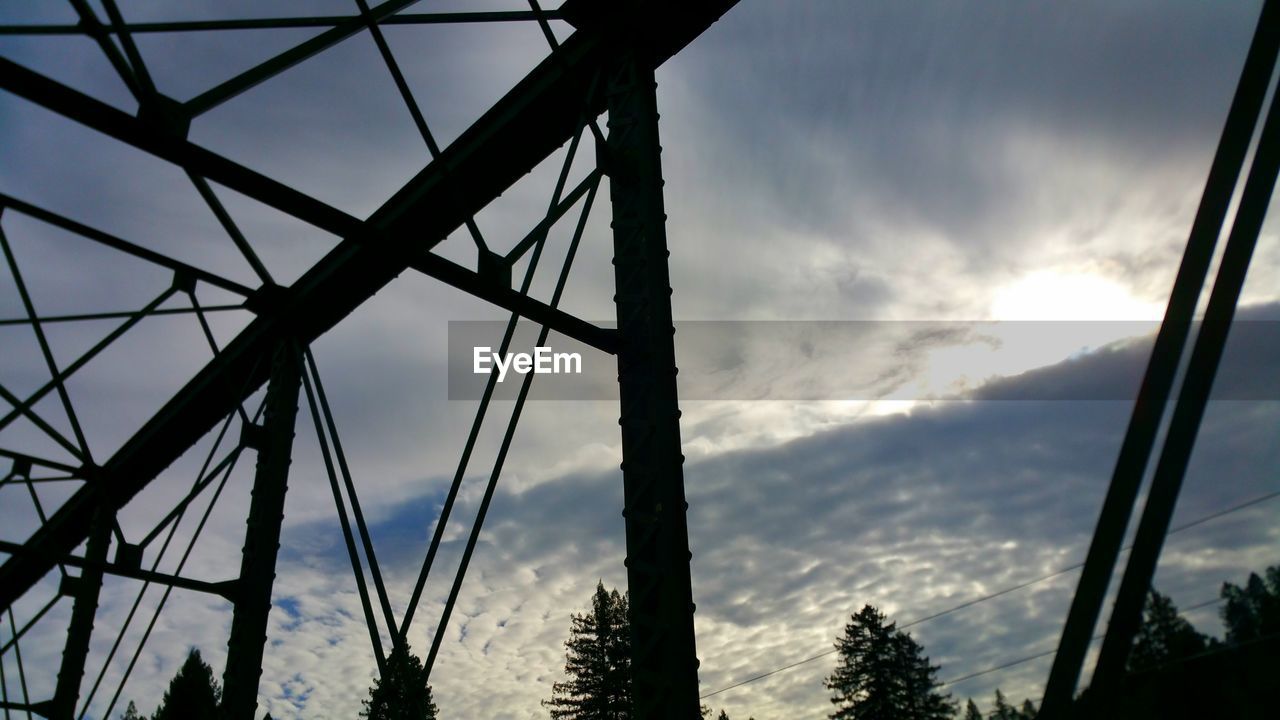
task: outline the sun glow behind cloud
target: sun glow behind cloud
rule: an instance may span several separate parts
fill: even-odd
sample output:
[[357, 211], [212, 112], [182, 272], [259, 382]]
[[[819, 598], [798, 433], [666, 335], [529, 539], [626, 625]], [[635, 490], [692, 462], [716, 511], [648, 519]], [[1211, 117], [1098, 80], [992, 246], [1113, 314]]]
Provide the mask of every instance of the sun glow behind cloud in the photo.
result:
[[1125, 321], [1138, 320], [1157, 321], [1161, 318], [1163, 309], [1160, 304], [1144, 301], [1134, 296], [1122, 285], [1097, 275], [1082, 273], [1067, 273], [1055, 271], [1039, 271], [1027, 275], [995, 291], [991, 303], [991, 319], [1003, 321]]

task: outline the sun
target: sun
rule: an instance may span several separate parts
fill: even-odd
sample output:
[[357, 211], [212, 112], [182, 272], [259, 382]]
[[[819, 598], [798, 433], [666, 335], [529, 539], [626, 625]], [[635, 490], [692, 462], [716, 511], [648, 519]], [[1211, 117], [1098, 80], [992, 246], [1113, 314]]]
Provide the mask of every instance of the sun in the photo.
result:
[[995, 292], [991, 305], [991, 319], [999, 321], [1131, 321], [1136, 320], [1159, 321], [1164, 309], [1160, 304], [1139, 299], [1120, 284], [1100, 276], [1083, 273], [1063, 273], [1052, 271], [1039, 271], [1023, 277]]

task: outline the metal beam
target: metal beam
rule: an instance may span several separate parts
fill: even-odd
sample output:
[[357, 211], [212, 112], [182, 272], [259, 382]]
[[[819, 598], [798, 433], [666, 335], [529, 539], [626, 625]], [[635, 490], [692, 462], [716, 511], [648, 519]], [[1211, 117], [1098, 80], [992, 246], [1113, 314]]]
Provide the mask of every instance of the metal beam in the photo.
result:
[[1205, 312], [1205, 316], [1194, 345], [1133, 544], [1095, 671], [1093, 686], [1103, 698], [1122, 681], [1133, 641], [1142, 620], [1142, 612], [1215, 378], [1250, 262], [1270, 203], [1280, 167], [1280, 94], [1275, 94], [1272, 102]]
[[[303, 28], [329, 28], [349, 23], [354, 16], [348, 15], [214, 20], [142, 22], [120, 24], [101, 24], [101, 30], [111, 34], [123, 32], [142, 33], [166, 33], [255, 29]], [[531, 11], [466, 11], [431, 13], [401, 13], [380, 19], [378, 25], [453, 24], [538, 21], [538, 15]], [[82, 24], [17, 24], [0, 26], [0, 35], [83, 35], [87, 30]], [[559, 19], [556, 11], [544, 11], [549, 19]]]
[[515, 313], [529, 320], [545, 325], [571, 338], [611, 354], [616, 352], [618, 342], [617, 331], [600, 327], [536, 300], [515, 290], [497, 285], [474, 272], [432, 253], [425, 253], [411, 262], [412, 268], [452, 286]]
[[[145, 570], [135, 567], [105, 561], [105, 554], [102, 559], [94, 560], [92, 556], [84, 557], [73, 555], [65, 555], [54, 560], [66, 565], [104, 574], [144, 581], [177, 588], [217, 595], [234, 602], [237, 584], [236, 580], [213, 582], [202, 581], [175, 575]], [[15, 554], [29, 552], [28, 548], [20, 544], [7, 541], [0, 541], [0, 551]]]
[[1193, 315], [1233, 193], [1257, 122], [1280, 46], [1280, 0], [1267, 0], [1245, 61], [1171, 293], [1105, 498], [1049, 676], [1039, 717], [1046, 720], [1065, 718], [1074, 697], [1085, 656], [1098, 618], [1150, 456], [1189, 331]]
[[[157, 148], [159, 156], [204, 166], [185, 166], [215, 181], [323, 227], [341, 229], [345, 239], [297, 281], [259, 309], [257, 317], [98, 470], [104, 498], [113, 508], [122, 506], [265, 381], [267, 370], [255, 364], [286, 331], [305, 345], [324, 333], [499, 195], [571, 137], [579, 123], [582, 101], [597, 70], [610, 71], [618, 65], [619, 36], [644, 39], [655, 49], [645, 60], [652, 69], [686, 45], [733, 5], [737, 0], [665, 1], [645, 4], [645, 22], [621, 15], [576, 32], [450, 146], [364, 222], [353, 225], [349, 216], [189, 143], [150, 130], [148, 125], [104, 105], [94, 115], [142, 149]], [[28, 541], [34, 548], [66, 554], [82, 541], [96, 501], [88, 492], [76, 492]], [[8, 607], [52, 567], [49, 562], [24, 556], [9, 558], [0, 569], [0, 608]], [[0, 58], [0, 86], [46, 87], [52, 82]], [[603, 97], [587, 110], [597, 115], [603, 108]], [[14, 69], [26, 79], [15, 81]]]
[[609, 78], [608, 160], [613, 220], [616, 305], [620, 343], [617, 355], [621, 415], [622, 461], [629, 597], [633, 717], [642, 720], [700, 717], [685, 494], [683, 482], [672, 314], [671, 309], [654, 72], [638, 46]]
[[263, 424], [254, 434], [260, 438], [257, 444], [258, 460], [250, 503], [238, 588], [231, 627], [220, 716], [232, 720], [252, 720], [257, 706], [257, 695], [281, 529], [301, 379], [298, 347], [286, 339], [278, 343], [272, 361]]
[[110, 542], [113, 513], [100, 508], [93, 519], [85, 558], [92, 564], [83, 570], [79, 578], [64, 578], [64, 583], [72, 581], [74, 602], [49, 717], [55, 720], [70, 720], [74, 716], [101, 590], [103, 574], [100, 564], [105, 562]]

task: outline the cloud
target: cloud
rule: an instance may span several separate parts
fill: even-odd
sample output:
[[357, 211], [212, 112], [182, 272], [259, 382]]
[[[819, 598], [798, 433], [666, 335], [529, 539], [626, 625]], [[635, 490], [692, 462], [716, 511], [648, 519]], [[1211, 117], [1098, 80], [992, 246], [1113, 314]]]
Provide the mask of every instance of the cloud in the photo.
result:
[[[695, 320], [988, 320], [1000, 293], [1041, 271], [1103, 279], [1139, 303], [1160, 303], [1167, 294], [1257, 11], [1256, 3], [1225, 6], [1089, 3], [1066, 9], [1044, 2], [979, 7], [813, 3], [802, 10], [745, 2], [658, 73], [675, 316]], [[1125, 402], [944, 402], [933, 404], [831, 402], [685, 402], [683, 423], [702, 683], [709, 690], [823, 651], [860, 603], [874, 602], [903, 622], [1079, 560], [1129, 412]], [[595, 581], [624, 585], [616, 405], [604, 402], [529, 404], [433, 679], [441, 706], [453, 717], [533, 718], [560, 671], [569, 613], [585, 607]], [[501, 318], [500, 312], [406, 273], [314, 346], [398, 614], [402, 610], [474, 408], [445, 400], [445, 320]], [[361, 216], [426, 163], [425, 151], [366, 34], [361, 34], [196, 120], [191, 138]], [[0, 98], [0, 189], [251, 285], [253, 272], [177, 170], [7, 95]], [[274, 717], [352, 716], [371, 679], [373, 657], [306, 409], [301, 414], [262, 696]], [[391, 29], [387, 34], [442, 145], [547, 52], [535, 26]], [[79, 375], [72, 390], [96, 456], [108, 456], [210, 356], [198, 324], [184, 319], [146, 321]], [[170, 274], [95, 248], [8, 210], [2, 220], [42, 313], [136, 308], [170, 284]], [[1052, 647], [1074, 582], [1070, 575], [912, 629], [949, 678]], [[1175, 524], [1274, 489], [1276, 403], [1225, 401], [1211, 405]], [[1278, 537], [1260, 506], [1172, 537], [1156, 582], [1184, 605], [1212, 597], [1218, 583], [1265, 565]], [[757, 346], [769, 372], [731, 380], [806, 388], [814, 369], [887, 387], [958, 365], [933, 353], [974, 336], [921, 334], [883, 345], [856, 367], [813, 342], [805, 355], [778, 357]], [[183, 100], [312, 31], [140, 38], [161, 90]], [[125, 692], [147, 708], [193, 643], [221, 668], [230, 613], [225, 602], [176, 591]], [[1143, 361], [1135, 343], [1060, 361], [1079, 346], [1022, 367], [972, 375], [964, 390], [1002, 374], [975, 398], [1121, 391]], [[336, 241], [221, 187], [216, 191], [278, 281], [290, 282]], [[135, 105], [89, 39], [1, 38], [0, 52], [127, 111]], [[494, 405], [411, 640], [424, 655], [510, 406]], [[826, 712], [824, 659], [716, 697], [733, 716], [790, 717]], [[219, 580], [236, 573], [253, 458], [241, 460], [184, 573]], [[588, 320], [613, 316], [607, 195], [601, 193], [563, 305]], [[544, 210], [560, 158], [551, 158], [477, 220], [495, 248], [512, 245]], [[207, 437], [125, 510], [120, 522], [134, 540], [185, 492], [214, 438]], [[5, 387], [32, 390], [48, 375], [30, 333], [3, 327]], [[956, 687], [957, 695], [1035, 695], [1048, 665], [1041, 660]], [[62, 601], [24, 646], [47, 691], [69, 605]], [[1274, 301], [1280, 254], [1273, 222], [1264, 231], [1245, 297], [1255, 304]], [[1274, 347], [1242, 346], [1219, 392], [1263, 390]], [[101, 661], [138, 585], [114, 580], [105, 593], [91, 663]], [[24, 539], [38, 520], [16, 485], [0, 510], [6, 539]], [[52, 331], [55, 354], [63, 366], [106, 331], [98, 324]], [[14, 424], [0, 444], [63, 456], [34, 429]], [[225, 344], [249, 317], [241, 311], [212, 319], [217, 341]], [[194, 17], [225, 17], [257, 6], [205, 3], [183, 9]], [[54, 592], [52, 575], [16, 607], [20, 622]], [[440, 247], [451, 259], [474, 262], [472, 241], [461, 232]], [[742, 368], [753, 348], [731, 347], [710, 356], [724, 369]], [[23, 314], [16, 293], [0, 282], [4, 318]], [[67, 495], [66, 483], [39, 486], [47, 510]], [[137, 7], [129, 19], [172, 19], [171, 8]], [[52, 396], [36, 408], [70, 434]], [[568, 229], [560, 226], [545, 263], [558, 263]], [[200, 498], [175, 542], [184, 542], [207, 495]], [[551, 273], [544, 268], [534, 292], [547, 298]], [[1192, 618], [1204, 630], [1215, 626], [1211, 609]], [[203, 302], [229, 301], [201, 286]], [[337, 2], [309, 13], [352, 11]]]
[[[865, 603], [876, 604], [900, 622], [909, 622], [981, 595], [1072, 565], [1082, 559], [1131, 406], [1122, 401], [978, 401], [919, 406], [907, 415], [869, 419], [771, 447], [723, 453], [685, 467], [703, 689], [709, 691], [824, 651], [850, 613]], [[577, 473], [525, 488], [501, 484], [432, 681], [441, 707], [458, 716], [535, 717], [560, 669], [569, 611], [584, 608], [596, 578], [623, 587], [620, 477], [614, 473]], [[1077, 576], [1067, 575], [911, 629], [948, 679], [1053, 647]], [[1277, 402], [1223, 401], [1211, 405], [1173, 526], [1271, 490], [1276, 458], [1264, 439], [1280, 413]], [[1156, 582], [1184, 605], [1213, 598], [1220, 583], [1269, 563], [1274, 534], [1264, 505], [1171, 537]], [[829, 659], [717, 696], [715, 705], [760, 718], [816, 714], [828, 705], [820, 680], [833, 661]], [[437, 499], [425, 498], [385, 517], [373, 530], [395, 553], [383, 556], [393, 597], [406, 597], [416, 564], [401, 543], [423, 548]], [[324, 596], [349, 586], [339, 543], [328, 526], [295, 526], [290, 547], [305, 547], [330, 584], [309, 590]], [[1098, 352], [1041, 372], [992, 384], [1088, 385], [1116, 368], [1109, 352]], [[984, 698], [998, 685], [1011, 695], [1037, 697], [1047, 664], [1022, 667], [958, 685], [954, 692]], [[422, 652], [465, 536], [445, 542], [413, 642]], [[315, 696], [322, 707], [350, 701], [317, 686]], [[314, 631], [300, 622], [288, 638], [306, 644]], [[347, 642], [368, 646], [358, 623], [347, 630]], [[454, 515], [465, 524], [475, 511], [474, 495]], [[1196, 624], [1212, 632], [1217, 624], [1201, 615]], [[283, 574], [281, 593], [296, 591]]]

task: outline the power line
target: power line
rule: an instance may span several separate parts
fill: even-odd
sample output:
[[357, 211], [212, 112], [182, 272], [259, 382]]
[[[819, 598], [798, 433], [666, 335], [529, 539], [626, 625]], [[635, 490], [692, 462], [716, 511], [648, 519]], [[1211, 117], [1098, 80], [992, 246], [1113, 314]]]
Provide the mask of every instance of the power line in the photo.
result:
[[[1084, 563], [1080, 562], [1045, 575], [967, 601], [936, 613], [916, 619], [901, 625], [898, 629], [906, 629], [953, 613], [1051, 579], [1083, 567]], [[1165, 536], [1172, 535], [1221, 517], [1226, 516], [1264, 502], [1280, 497], [1280, 491], [1273, 491], [1174, 527]], [[834, 654], [838, 651], [831, 649], [730, 685], [700, 696], [700, 701]], [[1024, 658], [1007, 665], [982, 671], [979, 675], [1043, 657], [1044, 653]], [[1188, 612], [1221, 601], [1217, 599], [1186, 607], [1182, 612]], [[968, 679], [967, 676], [942, 683], [946, 685]], [[1128, 550], [1132, 546], [1127, 546], [1122, 550]]]
[[[971, 679], [1009, 668], [1056, 654], [1057, 648], [1053, 649], [1007, 662], [984, 670], [972, 673], [940, 683], [935, 687], [943, 687], [956, 684]], [[1096, 635], [1090, 639], [1090, 645], [1106, 636], [1104, 635]]]
[[[994, 667], [972, 673], [940, 683], [937, 687], [942, 687], [957, 684], [964, 681], [1046, 657], [1057, 653], [1056, 648], [1051, 650], [1010, 661]], [[1224, 598], [1218, 597], [1195, 604], [1179, 610], [1180, 614], [1192, 611], [1223, 602]], [[1090, 639], [1091, 644], [1105, 637], [1102, 633]], [[1185, 659], [1191, 659], [1203, 655], [1198, 654]]]

